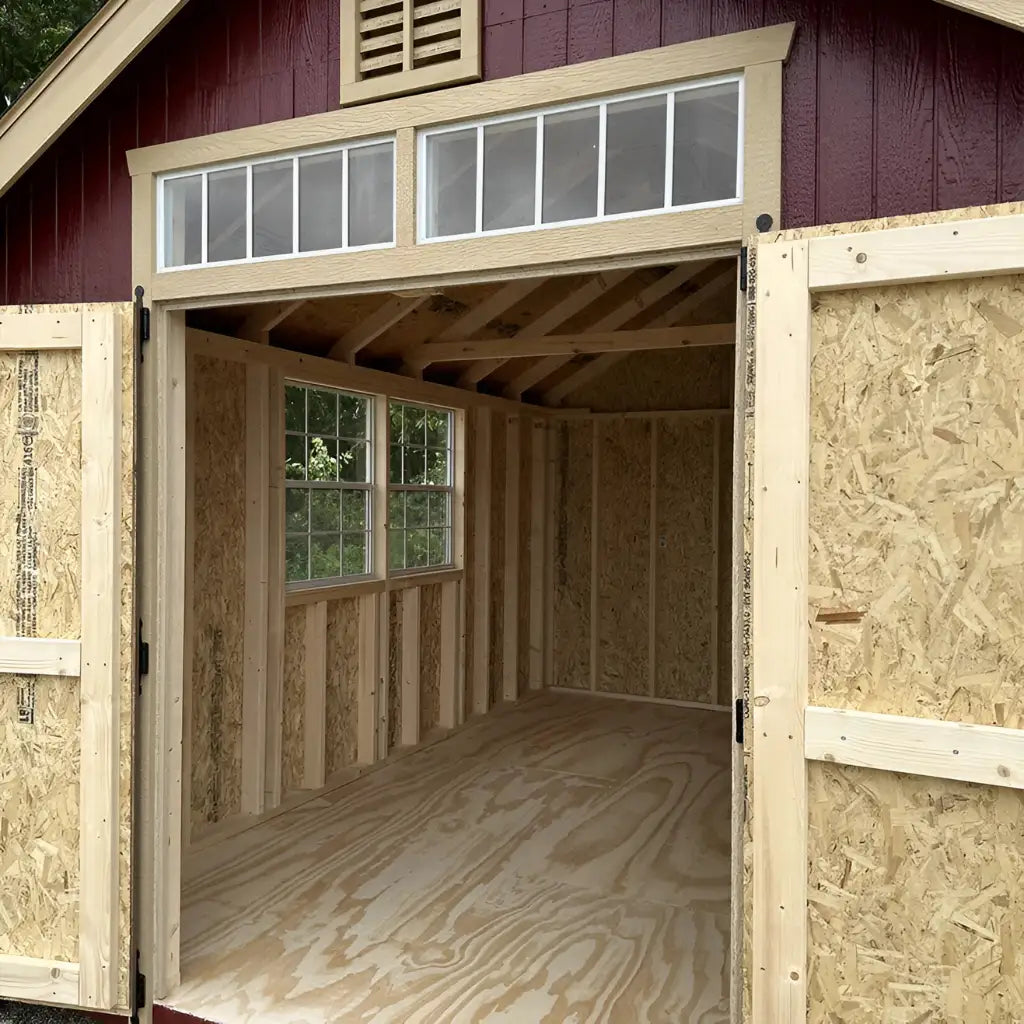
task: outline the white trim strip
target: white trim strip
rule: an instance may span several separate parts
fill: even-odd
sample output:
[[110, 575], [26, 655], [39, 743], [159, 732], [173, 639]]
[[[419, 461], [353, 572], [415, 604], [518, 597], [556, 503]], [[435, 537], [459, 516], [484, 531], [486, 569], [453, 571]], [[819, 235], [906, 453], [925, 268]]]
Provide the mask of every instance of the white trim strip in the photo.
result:
[[1024, 790], [1024, 729], [1008, 728], [809, 706], [805, 714], [805, 752], [807, 759], [950, 780], [955, 780]]
[[29, 1001], [52, 1004], [79, 1005], [79, 982], [80, 966], [74, 963], [23, 957], [0, 953], [0, 997], [17, 1001]]
[[13, 637], [0, 637], [0, 673], [22, 675], [63, 676], [78, 677], [81, 671], [81, 640], [45, 639]]

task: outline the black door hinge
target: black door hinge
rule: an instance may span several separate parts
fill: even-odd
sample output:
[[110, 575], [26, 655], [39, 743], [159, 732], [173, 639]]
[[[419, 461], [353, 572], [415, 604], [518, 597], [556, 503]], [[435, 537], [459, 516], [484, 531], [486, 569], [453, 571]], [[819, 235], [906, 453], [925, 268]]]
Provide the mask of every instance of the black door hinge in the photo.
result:
[[136, 949], [135, 956], [134, 1006], [134, 1011], [131, 1017], [132, 1024], [136, 1024], [139, 1020], [139, 1011], [146, 1006], [146, 977], [141, 971], [141, 965], [140, 952]]
[[746, 707], [746, 702], [744, 698], [737, 698], [735, 701], [735, 743], [741, 746], [744, 742], [744, 723]]
[[138, 653], [137, 662], [137, 672], [139, 679], [139, 691], [141, 694], [141, 678], [149, 674], [149, 643], [143, 640], [143, 621], [138, 619], [137, 636]]
[[150, 340], [151, 328], [150, 309], [144, 305], [144, 288], [140, 285], [135, 288], [135, 319], [136, 333], [139, 343], [139, 355], [141, 362], [144, 358], [142, 345]]
[[739, 281], [739, 291], [746, 293], [748, 286], [747, 266], [748, 258], [748, 246], [742, 246], [740, 252]]

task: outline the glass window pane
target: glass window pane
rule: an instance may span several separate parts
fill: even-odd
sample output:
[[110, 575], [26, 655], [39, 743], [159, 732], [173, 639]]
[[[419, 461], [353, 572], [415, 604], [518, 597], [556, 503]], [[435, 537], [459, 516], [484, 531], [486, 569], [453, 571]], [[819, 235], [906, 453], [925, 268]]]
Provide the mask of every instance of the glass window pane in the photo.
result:
[[164, 223], [164, 265], [169, 267], [198, 264], [202, 259], [202, 175], [194, 175], [167, 181], [163, 185]]
[[300, 158], [299, 166], [299, 249], [306, 252], [340, 248], [343, 244], [343, 153], [335, 152]]
[[439, 486], [446, 486], [450, 484], [449, 471], [449, 459], [447, 450], [438, 450], [430, 449], [425, 452], [425, 465], [423, 482], [430, 485]]
[[667, 101], [665, 95], [609, 104], [607, 110], [606, 141], [607, 160], [606, 169], [605, 213], [614, 214], [662, 208], [665, 203], [665, 182]]
[[287, 386], [285, 390], [286, 412], [286, 430], [291, 431], [304, 432], [306, 428], [305, 414], [307, 389], [302, 387]]
[[398, 484], [403, 482], [403, 450], [401, 445], [397, 444], [392, 444], [390, 449], [389, 470], [389, 482]]
[[338, 442], [335, 438], [309, 437], [309, 454], [308, 479], [316, 481], [338, 481]]
[[536, 118], [484, 127], [483, 230], [495, 230], [534, 224], [535, 218], [536, 162]]
[[253, 257], [259, 257], [286, 254], [293, 252], [293, 167], [291, 159], [253, 165]]
[[306, 479], [306, 440], [305, 436], [286, 435], [286, 479], [301, 480]]
[[309, 528], [309, 492], [304, 489], [291, 487], [286, 489], [286, 529], [288, 533], [307, 532]]
[[247, 220], [246, 207], [247, 173], [245, 167], [210, 173], [208, 177], [208, 262], [244, 259], [247, 254]]
[[389, 403], [389, 421], [390, 439], [393, 444], [398, 444], [404, 440], [404, 406], [397, 403]]
[[310, 531], [323, 533], [340, 532], [341, 528], [341, 494], [339, 490], [315, 489], [310, 492]]
[[309, 389], [308, 396], [308, 432], [334, 436], [337, 432], [337, 395], [333, 392], [316, 389]]
[[451, 417], [450, 413], [436, 410], [428, 410], [426, 416], [426, 444], [431, 447], [444, 448], [449, 447], [449, 428]]
[[410, 528], [417, 527], [426, 527], [428, 523], [428, 494], [424, 492], [406, 492], [406, 526]]
[[389, 143], [349, 151], [349, 246], [391, 243], [393, 239], [394, 205], [394, 166], [393, 145]]
[[443, 529], [429, 529], [428, 548], [428, 558], [429, 564], [433, 566], [445, 564], [448, 560], [447, 547], [447, 530]]
[[429, 565], [429, 531], [425, 529], [406, 530], [406, 555], [405, 559], [407, 568], [419, 568]]
[[308, 539], [306, 535], [295, 537], [288, 537], [286, 541], [286, 581], [291, 582], [309, 580], [308, 565]]
[[343, 575], [360, 575], [369, 571], [366, 563], [367, 543], [367, 538], [364, 532], [344, 533], [342, 540], [342, 552], [343, 560], [342, 567]]
[[368, 436], [367, 425], [368, 400], [356, 396], [341, 394], [339, 398], [339, 436], [352, 439], [366, 438]]
[[736, 197], [738, 151], [739, 91], [738, 82], [680, 91], [675, 94], [673, 178], [673, 205], [720, 201]]
[[449, 494], [445, 492], [429, 492], [428, 506], [429, 510], [429, 526], [447, 526], [449, 522]]
[[359, 490], [344, 490], [342, 494], [342, 528], [346, 531], [363, 531], [367, 529], [367, 504], [368, 492]]
[[404, 453], [404, 483], [408, 484], [419, 485], [426, 483], [426, 450], [422, 448], [416, 448], [406, 447]]
[[428, 136], [426, 144], [426, 236], [431, 238], [470, 233], [476, 230], [476, 174], [477, 132], [475, 128]]
[[388, 535], [388, 560], [389, 568], [393, 570], [405, 568], [405, 532], [401, 530], [391, 530]]
[[310, 579], [322, 579], [336, 577], [341, 575], [341, 555], [340, 534], [336, 533], [330, 536], [310, 536]]
[[414, 406], [405, 406], [404, 413], [404, 440], [406, 444], [422, 446], [426, 444], [426, 409]]
[[594, 217], [597, 213], [599, 116], [597, 107], [592, 107], [544, 117], [544, 143], [542, 220], [546, 223]]
[[367, 449], [365, 442], [348, 442], [342, 441], [339, 447], [339, 467], [341, 480], [350, 483], [369, 483]]
[[405, 492], [393, 492], [389, 494], [388, 503], [388, 523], [391, 528], [396, 529], [402, 529], [405, 525]]

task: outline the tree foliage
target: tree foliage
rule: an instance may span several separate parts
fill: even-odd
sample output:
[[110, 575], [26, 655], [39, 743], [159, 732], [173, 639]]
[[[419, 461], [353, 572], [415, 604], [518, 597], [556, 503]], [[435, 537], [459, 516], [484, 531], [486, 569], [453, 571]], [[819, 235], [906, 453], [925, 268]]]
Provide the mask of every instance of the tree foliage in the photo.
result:
[[0, 114], [7, 110], [23, 90], [40, 74], [69, 38], [96, 13], [104, 0], [0, 0]]

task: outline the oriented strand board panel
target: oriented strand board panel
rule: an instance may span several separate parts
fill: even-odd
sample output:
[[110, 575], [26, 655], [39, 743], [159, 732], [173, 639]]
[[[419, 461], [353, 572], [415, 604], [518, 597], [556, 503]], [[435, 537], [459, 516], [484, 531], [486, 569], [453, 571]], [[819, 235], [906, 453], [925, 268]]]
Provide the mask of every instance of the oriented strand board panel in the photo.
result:
[[810, 870], [810, 1024], [875, 1024], [880, 1021], [1012, 1022], [1019, 1019], [1024, 1000], [1024, 792], [819, 763], [809, 764]]
[[305, 659], [306, 605], [287, 607], [285, 613], [283, 692], [282, 699], [282, 788], [285, 793], [302, 788], [304, 775], [305, 739]]
[[666, 419], [659, 423], [657, 454], [657, 513], [655, 529], [656, 560], [655, 587], [655, 696], [706, 703], [717, 703], [717, 686], [713, 678], [711, 653], [712, 635], [713, 547], [716, 524], [712, 523], [714, 491], [714, 435], [717, 419], [711, 417], [695, 419]]
[[506, 418], [499, 414], [492, 414], [491, 503], [491, 546], [490, 551], [491, 573], [491, 597], [490, 620], [491, 637], [490, 656], [490, 705], [502, 702], [503, 696], [502, 673], [503, 669], [504, 550], [507, 439]]
[[358, 682], [358, 599], [350, 598], [327, 603], [327, 669], [326, 692], [326, 771], [328, 778], [357, 761]]
[[644, 420], [616, 420], [600, 422], [598, 457], [597, 623], [598, 651], [597, 689], [604, 691], [646, 695], [649, 691], [650, 500], [651, 472], [651, 423]]
[[733, 579], [732, 575], [733, 491], [733, 418], [723, 418], [718, 421], [719, 449], [718, 560], [718, 703], [723, 706], [733, 704], [732, 656], [732, 595]]
[[477, 540], [475, 529], [477, 461], [475, 456], [476, 450], [476, 426], [479, 410], [469, 410], [465, 417], [465, 466], [464, 513], [465, 525], [464, 540], [465, 546], [463, 596], [465, 623], [464, 649], [465, 672], [465, 683], [463, 695], [463, 717], [468, 721], [473, 709], [473, 655], [476, 631], [475, 587], [477, 547]]
[[194, 359], [194, 393], [187, 397], [194, 403], [194, 591], [192, 598], [194, 612], [191, 744], [192, 757], [191, 816], [194, 832], [240, 812], [244, 604], [245, 503], [245, 365], [196, 355]]
[[531, 418], [523, 416], [521, 425], [520, 440], [518, 521], [519, 529], [518, 598], [518, 644], [517, 667], [518, 691], [521, 695], [527, 693], [529, 686], [530, 651], [529, 646], [531, 591], [530, 567], [531, 563], [532, 485], [532, 463], [533, 427]]
[[619, 412], [713, 408], [729, 408], [732, 402], [734, 348], [729, 345], [686, 350], [639, 352], [630, 354], [617, 362], [605, 373], [568, 396], [564, 404], [570, 407]]
[[440, 716], [441, 584], [431, 584], [420, 589], [420, 736], [424, 737], [439, 724]]
[[558, 448], [559, 470], [557, 478], [554, 566], [554, 609], [553, 622], [554, 686], [590, 689], [591, 571], [591, 532], [593, 427], [590, 421], [564, 423], [555, 435]]
[[387, 748], [389, 752], [401, 745], [401, 719], [402, 697], [401, 691], [402, 631], [402, 601], [405, 593], [398, 591], [388, 595], [388, 634], [386, 692], [387, 710]]
[[1021, 631], [1024, 612], [1024, 496], [1019, 484], [1024, 468], [1020, 410], [1024, 393], [1024, 277], [981, 279], [820, 295], [813, 317], [810, 594], [814, 609], [863, 612], [863, 621], [852, 625], [816, 624], [812, 639], [810, 703], [828, 706], [997, 725], [1024, 726]]

